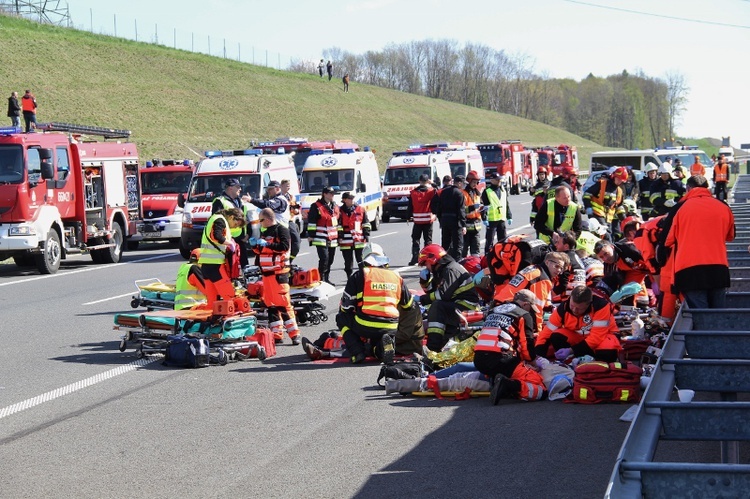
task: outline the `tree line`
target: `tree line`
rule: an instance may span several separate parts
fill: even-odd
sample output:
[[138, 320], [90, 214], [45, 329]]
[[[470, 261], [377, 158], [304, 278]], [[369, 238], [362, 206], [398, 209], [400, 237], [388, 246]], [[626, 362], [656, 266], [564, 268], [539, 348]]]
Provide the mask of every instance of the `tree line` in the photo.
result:
[[[687, 88], [683, 75], [676, 73], [667, 73], [664, 78], [649, 77], [641, 72], [632, 75], [626, 71], [602, 78], [590, 74], [580, 82], [570, 79], [558, 79], [534, 72], [532, 58], [524, 54], [511, 54], [482, 45], [469, 43], [461, 47], [454, 40], [426, 40], [387, 45], [382, 51], [369, 51], [360, 55], [334, 47], [325, 51], [326, 58], [335, 61], [338, 72], [347, 72], [354, 81], [522, 117], [560, 128], [605, 146], [630, 149], [653, 147], [674, 136], [674, 129], [687, 103]], [[299, 61], [291, 64], [290, 71], [311, 72], [310, 64]]]

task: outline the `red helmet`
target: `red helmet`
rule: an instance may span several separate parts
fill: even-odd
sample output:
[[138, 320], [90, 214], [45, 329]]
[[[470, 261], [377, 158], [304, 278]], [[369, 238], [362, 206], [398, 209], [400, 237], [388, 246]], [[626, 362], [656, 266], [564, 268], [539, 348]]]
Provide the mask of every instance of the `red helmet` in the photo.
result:
[[479, 181], [479, 177], [476, 172], [472, 170], [473, 171], [470, 171], [466, 177], [466, 181], [469, 182], [475, 180]]
[[612, 179], [620, 179], [624, 182], [627, 181], [628, 177], [628, 171], [626, 167], [620, 166], [622, 167], [617, 167], [612, 173], [611, 175], [610, 175]]
[[424, 266], [427, 264], [434, 266], [441, 258], [448, 253], [440, 246], [436, 244], [431, 244], [424, 247], [420, 252], [418, 258], [418, 266]]
[[196, 261], [196, 262], [200, 259], [201, 253], [201, 252], [200, 248], [196, 248], [191, 251], [190, 256], [190, 260], [192, 261]]
[[547, 168], [544, 166], [540, 166], [537, 170], [537, 174], [541, 173], [545, 173], [545, 174], [549, 173]]
[[631, 215], [622, 220], [622, 221], [620, 225], [620, 231], [624, 234], [626, 229], [628, 225], [635, 224], [636, 226], [636, 230], [637, 230], [641, 221], [639, 217]]
[[562, 170], [563, 175], [569, 176], [576, 175], [578, 174], [577, 170], [574, 167], [570, 166], [564, 166]]
[[473, 275], [477, 273], [482, 270], [481, 260], [479, 256], [468, 256], [464, 258], [459, 262], [467, 271]]

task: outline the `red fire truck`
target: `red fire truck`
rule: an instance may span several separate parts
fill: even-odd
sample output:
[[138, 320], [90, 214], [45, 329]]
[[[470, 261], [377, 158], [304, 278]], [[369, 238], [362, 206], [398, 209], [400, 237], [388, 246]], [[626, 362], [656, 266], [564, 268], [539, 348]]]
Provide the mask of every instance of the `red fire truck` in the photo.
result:
[[555, 148], [548, 146], [536, 148], [539, 156], [539, 166], [544, 166], [551, 170], [553, 175], [560, 175], [564, 167], [571, 167], [578, 173], [578, 158], [576, 146], [569, 146], [565, 144], [560, 144]]
[[138, 234], [128, 241], [127, 249], [133, 250], [137, 248], [140, 241], [151, 241], [166, 240], [175, 245], [179, 244], [181, 236], [183, 209], [178, 206], [178, 195], [182, 194], [186, 196], [195, 166], [194, 161], [169, 159], [147, 161], [145, 167], [140, 168], [140, 180], [142, 199], [143, 220], [136, 225]]
[[135, 225], [140, 216], [140, 192], [138, 176], [138, 153], [134, 144], [120, 141], [84, 141], [84, 137], [97, 136], [106, 139], [128, 139], [131, 131], [61, 123], [39, 124], [36, 133], [23, 134], [18, 127], [0, 128], [0, 260], [12, 257], [18, 266], [36, 266], [42, 274], [55, 273], [67, 255], [88, 251], [95, 263], [115, 263], [120, 260], [125, 240], [135, 232]]
[[524, 156], [523, 158], [524, 147], [520, 140], [506, 140], [498, 142], [478, 144], [477, 147], [481, 154], [485, 170], [487, 172], [494, 170], [502, 175], [509, 188], [510, 194], [519, 194], [524, 183]]

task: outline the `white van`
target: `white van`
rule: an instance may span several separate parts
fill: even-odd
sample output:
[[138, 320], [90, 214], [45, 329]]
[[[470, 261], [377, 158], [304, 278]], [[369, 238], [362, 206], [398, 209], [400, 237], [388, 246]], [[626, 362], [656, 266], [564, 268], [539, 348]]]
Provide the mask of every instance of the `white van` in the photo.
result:
[[713, 174], [713, 162], [707, 154], [696, 146], [684, 146], [656, 149], [630, 150], [593, 152], [591, 156], [590, 173], [606, 170], [612, 166], [629, 166], [635, 170], [645, 171], [645, 165], [650, 161], [660, 167], [668, 157], [672, 157], [672, 166], [676, 165], [674, 160], [679, 159], [688, 172], [690, 167], [694, 162], [695, 155], [699, 157], [701, 162], [706, 167], [706, 176], [710, 184]]
[[[238, 179], [242, 187], [242, 195], [249, 194], [254, 200], [262, 197], [269, 182], [273, 180], [280, 181], [286, 179], [291, 180], [290, 193], [296, 197], [299, 195], [299, 187], [296, 181], [296, 171], [292, 155], [288, 154], [263, 154], [261, 148], [235, 151], [205, 151], [205, 158], [197, 165], [189, 187], [187, 198], [184, 202], [180, 248], [180, 254], [187, 259], [193, 248], [200, 247], [203, 230], [211, 214], [211, 206], [214, 199], [222, 194], [226, 180], [233, 178]], [[259, 225], [257, 221], [258, 210], [254, 205], [247, 203], [248, 217], [251, 221], [253, 237], [259, 237]], [[295, 223], [300, 224], [299, 216]]]
[[481, 154], [475, 145], [459, 146], [450, 145], [445, 151], [446, 157], [447, 155], [452, 178], [460, 175], [467, 177], [470, 171], [474, 171], [480, 179], [479, 190], [483, 190], [485, 186], [485, 175], [484, 165]]
[[341, 194], [348, 191], [355, 195], [354, 202], [366, 209], [372, 232], [378, 230], [382, 215], [382, 193], [380, 189], [379, 169], [374, 155], [366, 146], [363, 151], [357, 151], [353, 149], [344, 149], [334, 152], [330, 149], [311, 151], [302, 169], [300, 203], [303, 219], [306, 220], [310, 206], [320, 199], [324, 187], [332, 187], [335, 191], [334, 201], [337, 205], [341, 205]]
[[[393, 217], [405, 219], [408, 208], [408, 203], [411, 191], [419, 185], [419, 177], [423, 174], [427, 174], [436, 186], [441, 186], [443, 176], [452, 176], [450, 165], [446, 151], [421, 148], [415, 148], [400, 152], [394, 152], [387, 166], [383, 181], [383, 221], [388, 222]], [[479, 171], [480, 176], [484, 171]]]

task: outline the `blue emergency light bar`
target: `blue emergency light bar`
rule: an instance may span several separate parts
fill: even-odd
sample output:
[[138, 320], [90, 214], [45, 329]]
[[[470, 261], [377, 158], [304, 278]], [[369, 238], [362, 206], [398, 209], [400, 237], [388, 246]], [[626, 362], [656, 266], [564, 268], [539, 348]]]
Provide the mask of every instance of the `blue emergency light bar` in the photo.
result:
[[0, 135], [6, 136], [16, 134], [20, 134], [22, 131], [21, 127], [15, 126], [10, 126], [8, 127], [0, 127]]
[[259, 155], [263, 154], [263, 149], [247, 149], [245, 150], [208, 150], [203, 153], [206, 158], [225, 157], [240, 156], [255, 155]]

